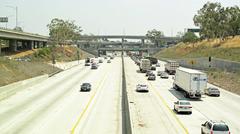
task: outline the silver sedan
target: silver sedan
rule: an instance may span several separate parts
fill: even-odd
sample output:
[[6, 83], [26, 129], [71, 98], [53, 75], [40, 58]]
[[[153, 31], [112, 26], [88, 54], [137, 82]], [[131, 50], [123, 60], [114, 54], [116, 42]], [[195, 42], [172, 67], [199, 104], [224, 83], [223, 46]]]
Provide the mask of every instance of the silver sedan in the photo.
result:
[[220, 96], [220, 92], [218, 88], [210, 87], [205, 90], [205, 94], [209, 95], [209, 96], [213, 95], [216, 96]]

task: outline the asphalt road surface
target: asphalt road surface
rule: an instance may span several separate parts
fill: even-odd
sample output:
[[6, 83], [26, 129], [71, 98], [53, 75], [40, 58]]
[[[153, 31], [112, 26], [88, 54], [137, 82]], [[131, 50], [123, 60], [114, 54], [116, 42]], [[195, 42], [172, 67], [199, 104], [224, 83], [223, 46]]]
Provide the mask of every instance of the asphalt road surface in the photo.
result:
[[[91, 70], [90, 67], [86, 67], [82, 64], [60, 73], [34, 86], [24, 90], [0, 102], [0, 133], [3, 134], [122, 134], [121, 96], [122, 82], [122, 63], [120, 57], [115, 57], [111, 63], [106, 63], [106, 59], [96, 70]], [[172, 76], [168, 79], [162, 79], [158, 76], [156, 81], [148, 81], [144, 73], [139, 73], [139, 69], [129, 57], [125, 57], [125, 67], [126, 83], [129, 105], [130, 116], [132, 133], [137, 134], [154, 134], [158, 133], [171, 134], [187, 134], [185, 133], [195, 134], [200, 133], [201, 124], [210, 119], [215, 120], [223, 120], [228, 124], [232, 133], [236, 134], [240, 133], [239, 121], [240, 117], [240, 97], [221, 89], [221, 97], [212, 97], [204, 95], [201, 100], [189, 100], [193, 106], [193, 111], [191, 115], [185, 114], [176, 114], [173, 110], [173, 102], [184, 98], [181, 92], [172, 89]], [[92, 85], [92, 90], [89, 92], [79, 92], [81, 83], [89, 81]], [[146, 83], [149, 87], [149, 93], [140, 93], [136, 92], [136, 85]], [[164, 62], [160, 62], [161, 66], [156, 70], [163, 70]]]

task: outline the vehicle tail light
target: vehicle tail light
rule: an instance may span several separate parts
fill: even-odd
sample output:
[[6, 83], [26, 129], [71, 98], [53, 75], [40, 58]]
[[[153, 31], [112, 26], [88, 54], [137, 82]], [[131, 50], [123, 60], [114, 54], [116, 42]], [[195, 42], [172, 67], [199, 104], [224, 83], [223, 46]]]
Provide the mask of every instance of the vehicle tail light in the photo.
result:
[[192, 106], [189, 106], [189, 108], [192, 108]]
[[181, 106], [179, 106], [179, 108], [184, 108]]
[[213, 134], [213, 130], [211, 130], [210, 134]]
[[229, 133], [227, 134], [230, 134], [230, 130]]

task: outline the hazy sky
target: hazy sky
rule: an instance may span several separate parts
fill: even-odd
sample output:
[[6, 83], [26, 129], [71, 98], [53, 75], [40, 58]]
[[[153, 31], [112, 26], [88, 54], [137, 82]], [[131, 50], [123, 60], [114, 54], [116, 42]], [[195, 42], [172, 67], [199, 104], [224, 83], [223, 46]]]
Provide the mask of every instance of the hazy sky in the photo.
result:
[[[83, 32], [87, 34], [92, 33], [97, 35], [100, 34], [107, 34], [114, 35], [118, 34], [135, 35], [145, 35], [147, 30], [154, 29], [162, 30], [166, 36], [176, 35], [177, 31], [184, 31], [184, 28], [194, 27], [193, 21], [193, 17], [197, 12], [207, 1], [216, 2], [221, 2], [223, 6], [232, 6], [236, 5], [240, 6], [240, 0], [0, 0], [0, 16], [10, 16], [8, 26], [11, 28], [15, 26], [15, 10], [6, 6], [18, 6], [19, 16], [19, 25], [23, 27], [24, 31], [48, 35], [48, 30], [46, 26], [55, 17], [63, 19], [75, 20], [78, 25], [82, 26]], [[5, 27], [5, 24], [0, 24], [1, 27]]]

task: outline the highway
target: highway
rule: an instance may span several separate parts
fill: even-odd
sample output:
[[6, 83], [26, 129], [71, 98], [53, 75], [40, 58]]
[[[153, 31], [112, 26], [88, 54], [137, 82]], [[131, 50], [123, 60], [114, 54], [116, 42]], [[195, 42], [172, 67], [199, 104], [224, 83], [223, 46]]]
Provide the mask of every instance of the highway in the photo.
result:
[[[122, 94], [122, 62], [120, 57], [115, 57], [110, 64], [105, 61], [100, 64], [99, 68], [91, 71], [90, 67], [85, 67], [84, 64], [80, 64], [53, 76], [42, 82], [34, 86], [24, 90], [0, 102], [0, 133], [3, 134], [122, 134], [122, 109], [121, 104]], [[201, 124], [210, 119], [215, 120], [224, 120], [229, 126], [232, 134], [240, 133], [239, 121], [240, 117], [240, 108], [239, 106], [240, 100], [239, 96], [220, 89], [221, 93], [221, 97], [211, 97], [204, 95], [201, 100], [189, 100], [193, 106], [193, 112], [191, 115], [185, 114], [176, 114], [173, 110], [173, 102], [184, 98], [182, 93], [172, 89], [173, 78], [161, 79], [157, 77], [156, 81], [148, 81], [144, 74], [139, 72], [138, 66], [128, 57], [124, 57], [127, 94], [128, 96], [131, 127], [133, 134], [154, 134], [158, 133], [169, 134], [195, 134], [200, 133]], [[89, 92], [79, 92], [81, 83], [89, 81], [92, 85], [92, 90]], [[136, 85], [146, 83], [149, 87], [149, 93], [140, 93], [136, 92]], [[162, 70], [165, 63], [160, 61], [161, 65], [157, 70]]]

